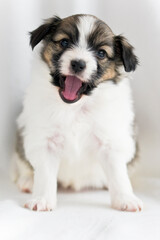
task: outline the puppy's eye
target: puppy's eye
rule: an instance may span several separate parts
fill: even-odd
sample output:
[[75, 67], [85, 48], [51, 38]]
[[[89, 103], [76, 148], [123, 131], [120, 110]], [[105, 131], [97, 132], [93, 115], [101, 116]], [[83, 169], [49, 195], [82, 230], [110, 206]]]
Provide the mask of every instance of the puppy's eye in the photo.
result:
[[64, 48], [67, 48], [69, 45], [69, 40], [67, 39], [63, 39], [60, 41], [60, 45]]
[[97, 57], [100, 59], [104, 59], [106, 56], [107, 55], [105, 50], [101, 49], [97, 51]]

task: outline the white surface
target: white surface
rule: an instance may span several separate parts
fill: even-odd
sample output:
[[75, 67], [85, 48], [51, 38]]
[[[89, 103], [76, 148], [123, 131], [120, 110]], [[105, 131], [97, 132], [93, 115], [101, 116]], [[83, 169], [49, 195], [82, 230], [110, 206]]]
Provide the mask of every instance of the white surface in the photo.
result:
[[144, 201], [144, 208], [143, 212], [137, 213], [129, 213], [117, 211], [110, 208], [109, 203], [109, 195], [107, 191], [90, 191], [78, 193], [66, 192], [59, 192], [58, 197], [58, 206], [56, 210], [52, 212], [35, 212], [22, 208], [25, 199], [30, 196], [26, 194], [20, 193], [14, 185], [1, 172], [0, 185], [0, 239], [7, 240], [58, 240], [107, 240], [116, 240], [120, 239], [127, 240], [160, 240], [160, 180], [156, 179], [139, 179], [136, 184], [139, 187], [135, 187], [137, 195]]

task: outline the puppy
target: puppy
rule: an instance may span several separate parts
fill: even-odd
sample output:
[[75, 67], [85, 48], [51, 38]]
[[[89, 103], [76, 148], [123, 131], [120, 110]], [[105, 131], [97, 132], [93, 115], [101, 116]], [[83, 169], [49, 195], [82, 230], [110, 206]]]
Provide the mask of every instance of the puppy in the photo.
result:
[[[137, 58], [133, 52], [133, 48], [122, 35], [115, 36], [110, 28], [102, 21], [91, 15], [75, 15], [62, 19], [56, 16], [48, 20], [30, 34], [30, 43], [34, 53], [32, 80], [24, 98], [23, 110], [18, 119], [18, 131], [16, 151], [14, 155], [14, 179], [22, 191], [27, 192], [33, 191], [32, 199], [24, 204], [28, 209], [40, 211], [48, 211], [56, 208], [57, 196], [57, 181], [65, 188], [71, 187], [77, 191], [86, 187], [103, 188], [108, 188], [110, 193], [112, 207], [119, 210], [132, 211], [140, 211], [143, 203], [134, 195], [127, 171], [127, 165], [132, 162], [136, 154], [136, 144], [134, 134], [134, 113], [128, 73], [135, 70], [138, 63]], [[34, 185], [33, 182], [33, 168], [34, 170]]]

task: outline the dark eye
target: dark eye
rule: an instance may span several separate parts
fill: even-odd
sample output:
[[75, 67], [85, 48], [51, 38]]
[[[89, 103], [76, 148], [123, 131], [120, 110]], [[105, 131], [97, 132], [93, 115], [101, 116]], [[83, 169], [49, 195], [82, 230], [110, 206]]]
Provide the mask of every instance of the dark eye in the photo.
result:
[[60, 42], [61, 46], [64, 48], [68, 47], [69, 45], [69, 40], [67, 39], [62, 39]]
[[101, 59], [104, 59], [106, 56], [106, 51], [102, 49], [101, 49], [97, 51], [97, 57]]

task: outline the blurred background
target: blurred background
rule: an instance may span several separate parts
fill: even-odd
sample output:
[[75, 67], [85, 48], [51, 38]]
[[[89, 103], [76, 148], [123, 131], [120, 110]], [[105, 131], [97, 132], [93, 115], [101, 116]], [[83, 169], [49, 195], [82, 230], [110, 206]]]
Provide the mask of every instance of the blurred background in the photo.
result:
[[139, 130], [139, 137], [141, 153], [141, 161], [138, 173], [144, 176], [160, 177], [160, 72], [160, 62], [159, 58], [160, 52], [160, 0], [58, 0], [0, 0], [0, 167], [1, 171], [5, 171], [10, 159], [14, 144], [15, 134], [15, 120], [21, 109], [23, 96], [26, 88], [30, 80], [30, 75], [32, 52], [29, 46], [29, 37], [28, 32], [36, 28], [41, 24], [43, 20], [56, 14], [62, 18], [77, 13], [87, 13], [95, 15], [105, 21], [111, 28], [115, 34], [123, 34], [135, 48], [135, 52], [140, 61], [140, 65], [137, 70], [133, 75], [134, 79], [131, 83], [135, 102], [135, 108]]

